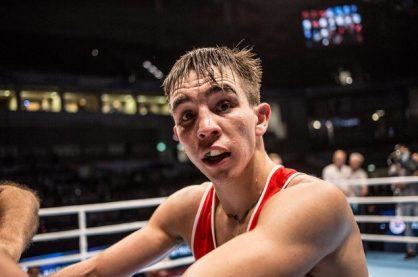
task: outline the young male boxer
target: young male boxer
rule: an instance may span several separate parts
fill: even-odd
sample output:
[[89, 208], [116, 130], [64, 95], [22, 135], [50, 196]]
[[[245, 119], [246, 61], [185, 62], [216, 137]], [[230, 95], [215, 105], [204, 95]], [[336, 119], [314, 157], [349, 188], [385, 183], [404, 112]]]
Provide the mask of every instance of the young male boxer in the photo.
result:
[[264, 148], [263, 137], [267, 129], [271, 111], [269, 104], [260, 102], [261, 67], [259, 59], [248, 49], [241, 50], [217, 47], [196, 49], [185, 54], [175, 63], [164, 83], [165, 92], [168, 98], [175, 124], [173, 129], [175, 138], [182, 144], [189, 158], [205, 175], [209, 181], [199, 185], [186, 187], [170, 196], [154, 213], [146, 227], [133, 233], [94, 258], [69, 267], [60, 272], [55, 276], [129, 276], [162, 256], [180, 241], [187, 241], [197, 261], [186, 272], [184, 276], [368, 276], [367, 267], [358, 228], [344, 195], [333, 185], [276, 164], [270, 160]]

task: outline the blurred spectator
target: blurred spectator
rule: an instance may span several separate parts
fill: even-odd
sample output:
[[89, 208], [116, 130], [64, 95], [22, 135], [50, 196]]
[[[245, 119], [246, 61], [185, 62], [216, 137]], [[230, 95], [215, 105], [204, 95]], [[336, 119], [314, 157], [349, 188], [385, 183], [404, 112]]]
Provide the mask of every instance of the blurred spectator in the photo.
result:
[[280, 155], [276, 153], [269, 153], [269, 157], [272, 161], [278, 165], [282, 165], [283, 163], [282, 159]]
[[[418, 162], [417, 153], [411, 154], [410, 150], [405, 145], [396, 145], [394, 151], [388, 156], [389, 174], [391, 176], [410, 176], [416, 174]], [[418, 184], [413, 184], [397, 183], [393, 188], [395, 196], [414, 196], [418, 195]], [[401, 203], [397, 204], [396, 212], [398, 216], [418, 216], [418, 204], [414, 202], [410, 203]], [[405, 259], [409, 259], [416, 256], [416, 244], [408, 243], [406, 249]], [[405, 236], [414, 236], [411, 222], [406, 222]]]
[[[367, 179], [368, 177], [367, 173], [366, 172], [362, 167], [364, 160], [364, 156], [357, 152], [355, 152], [350, 155], [349, 160], [350, 173], [348, 177], [349, 180], [356, 179]], [[359, 186], [355, 185], [357, 186], [351, 186], [350, 189], [349, 196], [358, 196], [363, 197], [367, 195], [368, 191], [368, 187], [367, 185]]]
[[[364, 160], [364, 156], [358, 152], [350, 153], [349, 160], [350, 174], [348, 178], [350, 180], [363, 180], [368, 178], [366, 171], [362, 167]], [[364, 197], [368, 195], [368, 185], [350, 185], [350, 196], [359, 197], [357, 196]], [[368, 205], [364, 204], [360, 204], [352, 203], [351, 207], [355, 215], [368, 215]], [[361, 233], [367, 233], [370, 229], [367, 223], [358, 223]], [[365, 249], [369, 248], [368, 242], [363, 243]]]
[[341, 150], [336, 150], [333, 155], [333, 163], [325, 167], [322, 172], [322, 178], [326, 181], [330, 182], [336, 185], [348, 196], [349, 194], [349, 190], [346, 181], [350, 175], [351, 169], [345, 164], [346, 160], [346, 155], [345, 151]]
[[[398, 144], [395, 147], [393, 152], [389, 155], [387, 160], [389, 167], [389, 176], [412, 176], [417, 168], [417, 164], [414, 159], [417, 153], [412, 154], [407, 146]], [[405, 186], [400, 184], [399, 188], [403, 188]]]

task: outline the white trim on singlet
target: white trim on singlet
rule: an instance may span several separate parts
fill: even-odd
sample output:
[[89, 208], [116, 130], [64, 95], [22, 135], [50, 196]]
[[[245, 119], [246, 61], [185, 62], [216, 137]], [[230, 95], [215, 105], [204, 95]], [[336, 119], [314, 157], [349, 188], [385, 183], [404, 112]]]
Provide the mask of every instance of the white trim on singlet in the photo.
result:
[[206, 189], [202, 197], [195, 217], [192, 231], [191, 244], [191, 249], [194, 256], [195, 256], [194, 249], [194, 242], [196, 229], [200, 218], [201, 212], [201, 211], [206, 200], [208, 194], [213, 185], [211, 182]]
[[271, 179], [273, 175], [282, 165], [278, 165], [274, 167], [269, 174], [263, 189], [263, 191], [259, 198], [259, 199], [255, 207], [252, 212], [251, 216], [246, 229], [247, 233], [249, 230], [251, 225], [257, 210], [258, 210], [260, 205], [261, 205], [262, 199], [264, 199], [264, 197]]
[[282, 188], [282, 189], [286, 189], [286, 188], [289, 184], [296, 176], [304, 174], [305, 173], [298, 172], [297, 172], [293, 173], [293, 174], [289, 176], [284, 185]]
[[215, 189], [213, 191], [212, 200], [212, 204], [211, 211], [212, 209], [211, 218], [211, 229], [213, 241], [214, 249], [217, 248], [216, 240], [215, 225], [215, 204], [216, 204], [215, 200], [216, 196]]

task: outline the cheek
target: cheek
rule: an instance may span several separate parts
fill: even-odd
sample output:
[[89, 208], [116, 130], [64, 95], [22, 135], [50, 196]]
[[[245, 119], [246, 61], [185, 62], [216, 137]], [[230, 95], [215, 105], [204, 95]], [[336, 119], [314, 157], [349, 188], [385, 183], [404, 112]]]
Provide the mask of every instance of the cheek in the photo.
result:
[[253, 123], [253, 118], [249, 116], [240, 116], [236, 121], [234, 125], [237, 129], [237, 136], [235, 139], [245, 140], [246, 142], [247, 143], [251, 145], [255, 143], [255, 126]]
[[197, 152], [192, 148], [193, 146], [182, 143], [183, 147], [184, 147], [184, 151], [185, 153], [192, 163], [196, 165], [200, 161], [196, 154], [193, 154]]
[[242, 134], [243, 135], [247, 135], [254, 136], [255, 134], [255, 129], [256, 123], [254, 118], [254, 114], [251, 113], [242, 115], [239, 121], [239, 129]]
[[197, 145], [196, 140], [194, 135], [193, 137], [193, 131], [188, 129], [182, 128], [180, 129], [179, 127], [178, 131], [178, 135], [179, 141], [183, 146], [186, 154], [192, 161], [193, 159], [193, 153], [195, 152], [195, 148], [197, 148]]
[[241, 123], [237, 124], [238, 128], [238, 132], [241, 137], [246, 138], [250, 136], [251, 136], [251, 131], [248, 125], [244, 122], [239, 122]]
[[193, 132], [193, 127], [190, 127], [192, 126], [186, 128], [186, 127], [179, 126], [177, 129], [177, 131], [178, 137], [180, 141], [184, 146], [184, 142], [188, 143], [191, 139], [191, 135]]

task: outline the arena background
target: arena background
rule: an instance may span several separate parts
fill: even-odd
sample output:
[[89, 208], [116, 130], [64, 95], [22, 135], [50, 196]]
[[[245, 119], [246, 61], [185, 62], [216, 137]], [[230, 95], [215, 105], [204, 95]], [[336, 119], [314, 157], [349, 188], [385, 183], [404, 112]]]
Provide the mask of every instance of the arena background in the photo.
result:
[[[286, 166], [317, 176], [330, 161], [332, 153], [336, 148], [365, 155], [364, 167], [371, 178], [388, 176], [387, 158], [397, 143], [405, 144], [414, 152], [418, 151], [418, 6], [416, 0], [278, 1], [236, 1], [232, 0], [190, 1], [108, 1], [18, 1], [3, 1], [1, 9], [0, 42], [0, 178], [21, 182], [38, 191], [44, 208], [160, 197], [167, 196], [180, 188], [206, 179], [188, 160], [181, 148], [172, 138], [172, 122], [161, 87], [162, 81], [177, 58], [186, 51], [201, 46], [252, 46], [263, 62], [262, 98], [273, 106], [273, 119], [265, 140], [267, 150], [281, 155]], [[35, 257], [58, 256], [79, 251], [79, 237], [61, 240], [34, 242], [22, 257], [22, 263]], [[124, 210], [87, 214], [87, 226], [92, 227], [148, 219], [155, 207], [139, 210]], [[330, 9], [335, 13], [349, 14], [352, 26], [333, 36], [312, 23]], [[41, 218], [39, 233], [77, 229], [78, 221], [76, 214]], [[128, 233], [88, 236], [89, 250], [102, 249]], [[400, 243], [369, 242], [370, 251], [402, 253], [404, 245]], [[388, 224], [375, 223], [374, 234], [390, 234]], [[376, 196], [393, 195], [390, 186], [381, 186], [374, 191]], [[394, 203], [380, 206], [381, 214], [394, 214]], [[179, 274], [177, 270], [147, 273], [151, 276], [162, 274]], [[40, 268], [46, 273], [56, 269], [53, 265]], [[407, 265], [418, 270], [416, 258]], [[180, 257], [187, 250], [177, 252]]]

